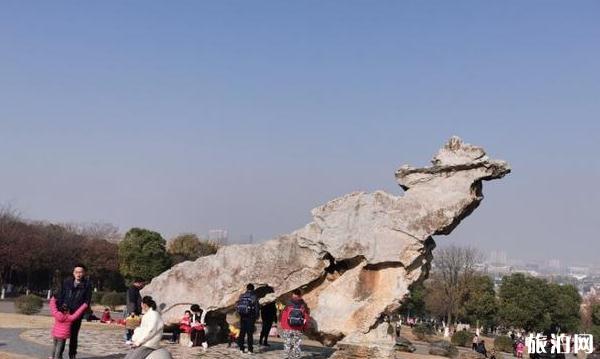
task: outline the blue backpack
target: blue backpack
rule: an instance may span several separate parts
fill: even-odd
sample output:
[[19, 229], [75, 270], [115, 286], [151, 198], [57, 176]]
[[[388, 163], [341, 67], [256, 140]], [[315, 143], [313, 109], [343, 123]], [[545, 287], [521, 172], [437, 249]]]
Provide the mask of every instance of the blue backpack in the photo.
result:
[[236, 306], [236, 310], [239, 315], [243, 317], [250, 317], [256, 315], [256, 306], [254, 297], [251, 294], [245, 293], [240, 298]]
[[294, 303], [292, 308], [289, 313], [288, 320], [288, 324], [292, 327], [300, 327], [304, 326], [305, 322], [305, 309], [303, 304], [298, 303]]

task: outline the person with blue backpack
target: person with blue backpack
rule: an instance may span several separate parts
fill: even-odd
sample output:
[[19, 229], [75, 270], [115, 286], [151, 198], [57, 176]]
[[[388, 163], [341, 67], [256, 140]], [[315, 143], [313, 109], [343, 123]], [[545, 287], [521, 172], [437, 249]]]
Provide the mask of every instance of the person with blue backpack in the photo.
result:
[[255, 329], [255, 324], [259, 314], [259, 305], [257, 296], [255, 292], [255, 288], [253, 284], [248, 284], [246, 287], [246, 292], [241, 295], [236, 305], [236, 310], [240, 317], [240, 331], [238, 339], [238, 345], [240, 352], [245, 353], [245, 340], [247, 336], [248, 353], [253, 353], [253, 333]]
[[308, 307], [302, 298], [302, 293], [298, 288], [292, 292], [292, 299], [286, 306], [282, 312], [280, 326], [283, 331], [282, 336], [284, 340], [284, 352], [287, 359], [296, 359], [301, 358], [301, 340], [303, 331], [308, 328], [310, 320], [310, 312]]

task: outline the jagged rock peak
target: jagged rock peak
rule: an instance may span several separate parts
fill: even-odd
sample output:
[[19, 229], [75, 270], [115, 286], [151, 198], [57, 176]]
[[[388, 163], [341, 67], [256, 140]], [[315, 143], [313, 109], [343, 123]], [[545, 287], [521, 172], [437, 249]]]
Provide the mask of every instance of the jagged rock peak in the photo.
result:
[[485, 150], [481, 147], [465, 143], [457, 136], [452, 136], [449, 140], [438, 152], [431, 161], [434, 166], [420, 168], [416, 168], [406, 165], [397, 170], [395, 175], [397, 181], [402, 188], [406, 190], [418, 184], [427, 182], [433, 178], [461, 171], [469, 171], [479, 168], [483, 170], [480, 172], [473, 172], [480, 174], [479, 178], [475, 178], [476, 181], [485, 180], [489, 180], [501, 178], [511, 171], [509, 164], [507, 162], [499, 160], [491, 160], [486, 154]]

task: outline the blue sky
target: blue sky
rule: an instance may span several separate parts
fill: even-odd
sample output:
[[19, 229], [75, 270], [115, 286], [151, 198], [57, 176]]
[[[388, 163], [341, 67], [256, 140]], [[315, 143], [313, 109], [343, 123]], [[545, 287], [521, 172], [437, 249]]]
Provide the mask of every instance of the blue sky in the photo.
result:
[[600, 199], [598, 195], [600, 136], [600, 3], [593, 1], [294, 1], [97, 1], [4, 1], [0, 6], [0, 200], [20, 209], [27, 218], [66, 222], [112, 222], [124, 231], [133, 226], [151, 227], [169, 237], [184, 231], [204, 233], [210, 228], [228, 228], [234, 240], [250, 234], [260, 240], [298, 228], [310, 220], [309, 209], [350, 191], [383, 189], [400, 194], [392, 174], [401, 164], [424, 165], [451, 134], [485, 147], [492, 157], [510, 161], [514, 172], [504, 180], [486, 184], [484, 204], [449, 237], [438, 241], [474, 245], [485, 251], [504, 248], [511, 257], [557, 258], [572, 262], [594, 261], [600, 247], [597, 240]]

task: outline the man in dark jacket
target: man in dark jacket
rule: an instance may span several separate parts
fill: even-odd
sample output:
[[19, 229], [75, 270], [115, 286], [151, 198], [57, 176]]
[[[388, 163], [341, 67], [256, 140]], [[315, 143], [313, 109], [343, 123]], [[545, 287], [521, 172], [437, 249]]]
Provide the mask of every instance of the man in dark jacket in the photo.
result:
[[257, 297], [254, 291], [255, 288], [253, 284], [248, 284], [246, 288], [248, 290], [240, 296], [237, 305], [237, 311], [240, 316], [240, 332], [238, 340], [238, 345], [241, 352], [244, 352], [245, 337], [247, 336], [248, 351], [253, 354], [253, 334], [255, 327], [255, 322], [259, 315], [259, 306]]
[[[277, 321], [277, 308], [275, 302], [265, 303], [261, 308], [261, 314], [262, 326], [259, 340], [259, 344], [267, 347], [270, 346], [267, 342], [270, 330], [274, 322]], [[273, 287], [267, 287], [267, 293], [274, 293]]]
[[[86, 277], [86, 268], [83, 264], [78, 264], [74, 267], [73, 274], [73, 278], [70, 278], [64, 281], [61, 289], [58, 301], [58, 307], [67, 306], [71, 315], [84, 303], [91, 305], [92, 290], [90, 281]], [[69, 359], [76, 359], [78, 341], [78, 336], [81, 325], [82, 319], [81, 317], [72, 322], [70, 333], [69, 348]]]
[[144, 286], [143, 280], [139, 279], [135, 279], [132, 284], [130, 288], [128, 288], [126, 296], [126, 304], [128, 315], [134, 313], [138, 316], [142, 314], [141, 306], [141, 302], [142, 298], [140, 292], [140, 291]]
[[483, 340], [479, 340], [481, 341], [477, 344], [477, 348], [476, 351], [481, 354], [485, 356], [487, 359], [487, 351], [485, 347], [485, 341]]
[[[140, 316], [142, 312], [141, 306], [142, 298], [140, 291], [144, 286], [144, 283], [142, 279], [136, 278], [128, 289], [126, 293], [126, 313], [124, 313], [124, 318], [127, 318], [131, 313], [135, 313], [136, 316]], [[127, 337], [126, 344], [131, 345], [132, 343], [128, 335], [125, 336]], [[132, 329], [128, 329], [129, 332]]]

